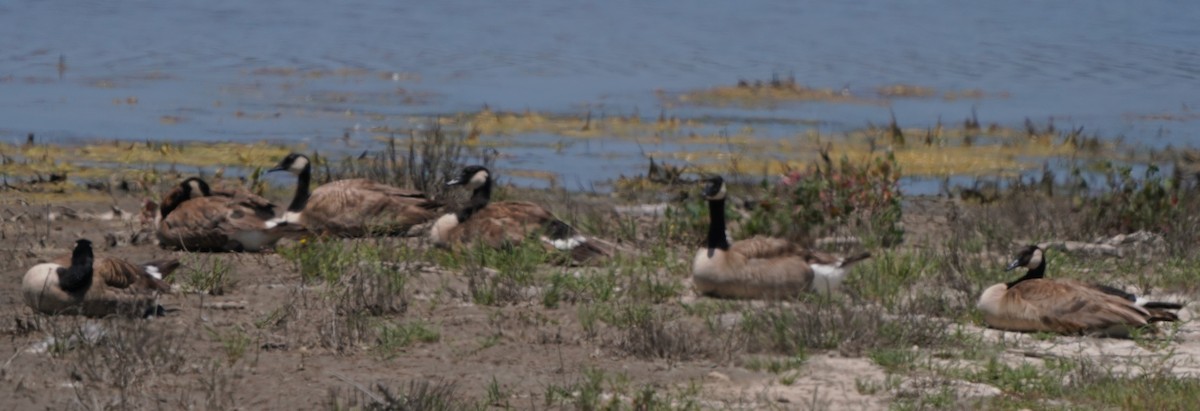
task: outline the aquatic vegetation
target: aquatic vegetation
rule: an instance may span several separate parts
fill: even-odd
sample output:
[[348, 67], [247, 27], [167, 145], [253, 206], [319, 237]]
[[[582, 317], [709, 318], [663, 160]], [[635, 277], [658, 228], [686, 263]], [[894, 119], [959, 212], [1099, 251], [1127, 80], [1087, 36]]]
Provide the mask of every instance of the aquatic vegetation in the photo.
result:
[[271, 164], [291, 151], [288, 147], [266, 143], [213, 143], [191, 142], [184, 143], [112, 141], [108, 142], [74, 145], [27, 144], [17, 145], [0, 143], [0, 191], [13, 191], [24, 201], [37, 203], [52, 201], [96, 201], [108, 197], [111, 189], [134, 192], [156, 193], [158, 184], [170, 175], [178, 176], [179, 171], [205, 170], [209, 177], [223, 177], [228, 167], [240, 169], [251, 175], [251, 185], [260, 191], [264, 188], [257, 178], [257, 170]]
[[231, 166], [254, 168], [269, 165], [294, 149], [286, 146], [267, 143], [195, 142], [174, 143], [148, 140], [143, 142], [129, 141], [116, 141], [74, 145], [27, 144], [23, 145], [0, 144], [0, 174], [23, 176], [56, 173], [67, 173], [74, 177], [87, 176], [99, 176], [111, 174], [112, 168], [98, 167], [103, 164], [124, 165], [149, 165], [162, 164], [182, 166], [212, 167]]
[[[463, 144], [469, 147], [542, 147], [561, 151], [569, 148], [572, 138], [617, 138], [646, 145], [638, 155], [681, 161], [696, 166], [698, 171], [776, 174], [804, 166], [817, 158], [817, 153], [828, 146], [833, 156], [847, 156], [854, 160], [862, 160], [889, 150], [909, 176], [940, 177], [950, 175], [1013, 175], [1039, 167], [1047, 160], [1057, 158], [1127, 160], [1131, 155], [1129, 150], [1119, 150], [1118, 144], [1083, 133], [1082, 129], [1059, 130], [1051, 123], [1040, 126], [1028, 120], [1023, 128], [1006, 127], [995, 124], [984, 126], [972, 117], [959, 124], [946, 125], [939, 123], [931, 127], [901, 127], [895, 120], [885, 125], [874, 125], [839, 133], [823, 134], [815, 128], [805, 128], [791, 136], [776, 137], [760, 130], [753, 124], [726, 119], [680, 118], [662, 112], [653, 120], [633, 115], [604, 116], [592, 115], [560, 115], [529, 111], [521, 112], [494, 111], [486, 107], [481, 111], [431, 119], [421, 118], [410, 120], [435, 122], [448, 128], [460, 130], [467, 136]], [[384, 133], [408, 132], [399, 129], [373, 128], [371, 132]], [[543, 136], [559, 136], [558, 140], [548, 142]]]
[[[784, 79], [774, 76], [770, 81], [755, 81], [739, 80], [737, 84], [732, 86], [719, 86], [701, 90], [688, 91], [680, 93], [659, 93], [659, 99], [666, 103], [686, 104], [723, 107], [727, 106], [748, 107], [768, 107], [790, 102], [810, 102], [868, 104], [882, 105], [895, 98], [933, 98], [940, 97], [946, 100], [967, 99], [981, 99], [990, 95], [978, 89], [951, 91], [939, 91], [930, 87], [907, 84], [893, 84], [876, 87], [873, 95], [857, 94], [848, 88], [839, 89], [812, 87], [797, 83], [794, 77]], [[1005, 97], [1007, 93], [998, 93], [994, 96]]]
[[698, 127], [699, 123], [667, 116], [661, 112], [657, 121], [644, 121], [637, 113], [626, 116], [595, 115], [590, 111], [582, 115], [559, 115], [527, 111], [519, 112], [494, 111], [485, 106], [481, 111], [473, 113], [462, 113], [454, 116], [440, 117], [436, 121], [445, 126], [462, 126], [469, 130], [468, 141], [475, 141], [481, 136], [518, 135], [536, 133], [544, 133], [572, 137], [633, 137], [665, 132], [674, 132], [686, 127]]
[[740, 80], [735, 86], [720, 86], [707, 89], [687, 92], [676, 95], [660, 94], [660, 98], [674, 103], [719, 106], [763, 107], [788, 102], [814, 101], [838, 103], [880, 104], [879, 100], [854, 95], [847, 89], [836, 90], [831, 88], [813, 88], [797, 83], [794, 78], [782, 79], [775, 77], [769, 82]]
[[[908, 84], [892, 84], [877, 87], [875, 90], [880, 97], [887, 98], [933, 98], [940, 97], [945, 100], [970, 99], [982, 99], [990, 95], [979, 89], [970, 89], [954, 91], [946, 91], [940, 92], [934, 88], [923, 86]], [[1007, 97], [1007, 93], [997, 93], [989, 96], [1002, 97]]]
[[890, 152], [908, 176], [940, 177], [947, 176], [1016, 175], [1024, 171], [1038, 168], [1047, 160], [1055, 158], [1094, 159], [1128, 159], [1133, 154], [1118, 149], [1116, 144], [1072, 132], [1052, 134], [1040, 131], [1032, 135], [1025, 131], [995, 126], [982, 130], [967, 127], [901, 128], [894, 125], [890, 127], [870, 127], [838, 135], [821, 135], [814, 131], [801, 134], [791, 138], [765, 139], [747, 135], [731, 136], [723, 147], [713, 146], [687, 151], [648, 151], [647, 155], [685, 161], [704, 171], [732, 171], [742, 173], [779, 175], [791, 169], [800, 168], [817, 158], [820, 151], [827, 148], [834, 157], [845, 156], [856, 161], [869, 159], [884, 151]]

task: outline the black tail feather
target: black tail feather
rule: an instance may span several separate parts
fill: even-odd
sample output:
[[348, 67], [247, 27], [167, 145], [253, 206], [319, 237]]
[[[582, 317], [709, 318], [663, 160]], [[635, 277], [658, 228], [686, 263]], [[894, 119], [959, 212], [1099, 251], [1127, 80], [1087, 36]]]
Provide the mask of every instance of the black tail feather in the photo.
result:
[[1172, 312], [1162, 310], [1158, 309], [1149, 309], [1150, 316], [1147, 321], [1151, 323], [1158, 322], [1175, 322], [1179, 320], [1178, 315]]
[[1142, 305], [1142, 307], [1148, 310], [1177, 310], [1181, 309], [1185, 306], [1181, 303], [1163, 302], [1148, 302]]
[[858, 262], [869, 258], [872, 256], [870, 252], [862, 252], [862, 253], [847, 257], [845, 257], [840, 265], [842, 267], [847, 267]]

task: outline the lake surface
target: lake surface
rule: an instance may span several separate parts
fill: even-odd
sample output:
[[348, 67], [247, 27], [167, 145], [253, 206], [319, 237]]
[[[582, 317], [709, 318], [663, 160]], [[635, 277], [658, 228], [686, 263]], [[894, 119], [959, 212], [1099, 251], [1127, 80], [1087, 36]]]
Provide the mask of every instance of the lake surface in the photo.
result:
[[[413, 118], [491, 109], [579, 115], [587, 111], [655, 119], [662, 111], [681, 118], [763, 118], [803, 121], [764, 128], [766, 134], [789, 135], [808, 127], [833, 132], [886, 123], [892, 112], [907, 127], [961, 121], [975, 111], [982, 121], [1018, 127], [1027, 119], [1053, 119], [1060, 128], [1083, 126], [1105, 138], [1121, 138], [1148, 147], [1200, 147], [1200, 23], [1200, 2], [1042, 1], [953, 2], [949, 1], [746, 2], [632, 1], [588, 2], [537, 0], [511, 2], [284, 1], [178, 0], [82, 1], [8, 0], [0, 4], [0, 141], [19, 142], [31, 131], [43, 142], [74, 142], [95, 139], [304, 142], [311, 149], [352, 152], [379, 147], [372, 129], [416, 127]], [[801, 102], [765, 109], [665, 106], [655, 91], [671, 93], [734, 84], [740, 79], [769, 80], [772, 75], [792, 75], [803, 85], [863, 92], [888, 84], [913, 84], [946, 91], [974, 89], [1007, 97], [974, 99], [904, 99], [885, 106]], [[525, 144], [503, 149], [501, 168], [545, 170], [562, 175], [564, 185], [585, 187], [594, 181], [644, 172], [644, 152], [675, 149], [669, 144], [601, 138], [567, 144]], [[554, 142], [560, 135], [528, 135], [528, 142]]]

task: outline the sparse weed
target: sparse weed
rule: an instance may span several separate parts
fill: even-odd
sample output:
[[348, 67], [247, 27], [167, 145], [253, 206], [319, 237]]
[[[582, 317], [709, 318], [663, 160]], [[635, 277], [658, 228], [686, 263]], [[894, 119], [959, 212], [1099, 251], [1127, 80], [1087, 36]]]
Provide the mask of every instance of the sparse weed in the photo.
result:
[[869, 301], [877, 303], [890, 310], [894, 308], [912, 293], [918, 281], [932, 272], [933, 258], [920, 252], [906, 252], [884, 251], [858, 264], [846, 285], [846, 289]]
[[351, 243], [335, 238], [313, 238], [300, 241], [289, 247], [285, 247], [278, 250], [279, 254], [294, 264], [303, 280], [308, 281], [319, 279], [326, 283], [335, 283], [355, 265], [363, 261], [380, 261], [378, 249], [366, 243], [359, 242]]
[[330, 389], [326, 402], [326, 408], [332, 410], [355, 410], [359, 409], [376, 411], [391, 410], [456, 411], [463, 410], [478, 410], [484, 408], [465, 400], [459, 396], [457, 385], [451, 382], [424, 380], [413, 380], [403, 389], [390, 388], [382, 383], [378, 383], [371, 390], [356, 384], [350, 394], [344, 394], [345, 389]]
[[755, 371], [765, 371], [774, 374], [781, 374], [788, 371], [796, 370], [803, 366], [807, 359], [807, 353], [801, 352], [792, 356], [784, 357], [772, 357], [752, 356], [744, 359], [743, 366], [748, 369]]
[[889, 373], [897, 373], [906, 372], [914, 368], [914, 364], [920, 355], [910, 348], [888, 347], [890, 348], [879, 348], [869, 351], [867, 355], [873, 362], [883, 368]]
[[497, 407], [510, 408], [509, 399], [510, 393], [501, 386], [497, 379], [493, 376], [486, 390], [486, 404]]
[[176, 279], [180, 287], [186, 291], [207, 294], [217, 296], [223, 295], [234, 287], [236, 282], [231, 274], [231, 265], [221, 256], [196, 257], [182, 267], [183, 272], [171, 277]]
[[844, 353], [854, 355], [873, 348], [918, 346], [927, 347], [954, 343], [948, 337], [943, 321], [910, 313], [892, 314], [871, 306], [852, 306], [826, 298], [817, 298], [806, 304], [777, 304], [762, 310], [744, 312], [740, 327], [753, 353], [759, 351], [786, 354], [812, 349], [836, 349]]
[[226, 356], [227, 362], [231, 365], [236, 363], [243, 358], [251, 344], [255, 341], [244, 329], [238, 328], [223, 332], [211, 327], [205, 327], [211, 337], [219, 342]]
[[466, 265], [465, 270], [470, 293], [475, 303], [485, 305], [505, 305], [529, 300], [537, 294], [531, 288], [534, 283], [535, 273], [547, 254], [540, 242], [533, 240], [528, 240], [519, 244], [501, 249], [494, 249], [482, 244], [478, 244], [470, 248], [469, 254], [464, 258]]
[[399, 350], [417, 343], [432, 343], [441, 340], [441, 333], [428, 327], [423, 322], [415, 321], [404, 324], [383, 323], [378, 327], [377, 350], [387, 357], [393, 356]]

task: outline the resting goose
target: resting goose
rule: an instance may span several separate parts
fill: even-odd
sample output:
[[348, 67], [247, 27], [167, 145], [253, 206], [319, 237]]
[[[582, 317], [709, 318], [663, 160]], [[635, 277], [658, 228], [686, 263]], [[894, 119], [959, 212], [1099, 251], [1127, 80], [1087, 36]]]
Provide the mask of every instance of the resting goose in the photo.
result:
[[849, 257], [839, 257], [809, 250], [787, 240], [760, 236], [731, 243], [726, 232], [725, 211], [726, 187], [722, 177], [708, 178], [704, 194], [709, 204], [710, 224], [705, 247], [698, 250], [693, 263], [693, 282], [699, 294], [717, 297], [750, 299], [771, 298], [789, 298], [805, 292], [816, 291], [827, 293], [838, 289], [852, 264], [870, 257], [870, 253], [865, 252]]
[[985, 324], [993, 328], [1010, 331], [1033, 332], [1050, 332], [1062, 334], [1075, 334], [1096, 333], [1104, 335], [1126, 335], [1130, 327], [1143, 327], [1155, 322], [1172, 322], [1178, 320], [1178, 316], [1170, 311], [1182, 308], [1181, 304], [1165, 302], [1150, 302], [1114, 287], [1069, 280], [1044, 279], [1046, 264], [1044, 250], [1035, 244], [1024, 248], [1005, 270], [1010, 271], [1019, 267], [1027, 268], [1026, 274], [1012, 282], [992, 285], [981, 294], [977, 306], [983, 312]]
[[456, 245], [478, 243], [494, 248], [516, 245], [536, 234], [547, 247], [569, 252], [573, 261], [584, 262], [612, 255], [612, 246], [601, 240], [582, 235], [575, 228], [560, 220], [542, 206], [528, 202], [513, 201], [491, 202], [490, 198], [494, 182], [489, 170], [482, 166], [475, 165], [464, 168], [458, 178], [448, 181], [447, 186], [464, 186], [472, 191], [472, 196], [466, 205], [458, 212], [446, 214], [438, 219], [430, 229], [430, 238], [435, 245], [445, 247]]
[[89, 240], [79, 239], [71, 255], [55, 261], [36, 265], [27, 271], [22, 281], [22, 291], [25, 303], [38, 312], [49, 314], [71, 314], [99, 317], [110, 315], [143, 316], [154, 314], [158, 311], [156, 301], [158, 293], [170, 293], [171, 287], [161, 280], [179, 266], [178, 260], [165, 260], [138, 266], [116, 257], [95, 257]]
[[279, 227], [268, 227], [266, 223], [275, 216], [273, 204], [258, 196], [246, 193], [213, 192], [203, 180], [194, 177], [185, 180], [165, 196], [160, 207], [160, 219], [156, 235], [162, 248], [196, 251], [259, 251], [270, 247], [285, 236], [303, 234], [301, 226]]
[[350, 179], [334, 181], [310, 190], [312, 174], [310, 161], [306, 155], [291, 153], [269, 172], [288, 171], [299, 177], [294, 197], [283, 217], [272, 220], [270, 226], [299, 223], [313, 233], [346, 237], [360, 237], [372, 235], [406, 235], [412, 226], [426, 222], [436, 217], [436, 211], [442, 204], [430, 200], [420, 191], [403, 189], [365, 179]]

